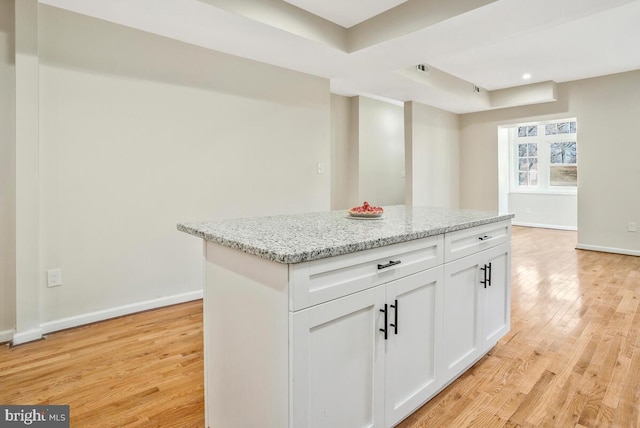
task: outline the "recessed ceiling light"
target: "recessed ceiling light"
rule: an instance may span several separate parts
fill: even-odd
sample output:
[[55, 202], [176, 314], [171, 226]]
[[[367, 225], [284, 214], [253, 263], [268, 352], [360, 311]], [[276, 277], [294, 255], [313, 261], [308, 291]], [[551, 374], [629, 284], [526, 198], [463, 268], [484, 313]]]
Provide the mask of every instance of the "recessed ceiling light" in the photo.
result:
[[532, 75], [530, 73], [526, 73], [522, 75], [522, 77], [524, 80], [528, 80], [531, 79]]

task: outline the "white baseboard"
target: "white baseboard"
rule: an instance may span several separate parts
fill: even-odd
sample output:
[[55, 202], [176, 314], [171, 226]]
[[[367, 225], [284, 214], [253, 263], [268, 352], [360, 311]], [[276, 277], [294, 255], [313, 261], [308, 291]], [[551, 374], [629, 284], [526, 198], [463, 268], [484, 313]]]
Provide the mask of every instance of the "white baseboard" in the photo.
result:
[[203, 299], [203, 290], [199, 290], [135, 303], [69, 317], [42, 323], [39, 328], [17, 333], [13, 330], [0, 331], [0, 343], [11, 341], [13, 345], [17, 345], [41, 339], [44, 334], [88, 324], [130, 314], [200, 299]]
[[197, 291], [189, 292], [135, 303], [83, 314], [42, 323], [41, 328], [45, 334], [109, 319], [138, 312], [186, 302], [195, 300], [202, 299], [203, 295], [202, 289]]
[[512, 221], [512, 225], [517, 226], [531, 227], [540, 228], [555, 229], [562, 230], [577, 231], [577, 227], [576, 226], [554, 225], [545, 224], [531, 223]]
[[0, 331], [0, 343], [3, 343], [12, 341], [15, 331], [15, 330], [11, 329], [13, 330]]
[[616, 248], [581, 244], [577, 244], [576, 249], [604, 252], [611, 253], [626, 255], [636, 256], [640, 256], [640, 251], [634, 250]]
[[40, 328], [36, 328], [21, 332], [15, 333], [13, 335], [12, 341], [12, 345], [18, 345], [37, 340], [42, 339], [44, 333], [41, 327]]

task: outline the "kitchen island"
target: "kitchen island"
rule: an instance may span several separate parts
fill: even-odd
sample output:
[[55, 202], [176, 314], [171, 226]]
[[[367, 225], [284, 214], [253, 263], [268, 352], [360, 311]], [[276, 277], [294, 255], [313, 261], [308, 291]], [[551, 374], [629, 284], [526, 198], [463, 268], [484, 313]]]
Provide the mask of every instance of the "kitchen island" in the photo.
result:
[[391, 427], [400, 422], [470, 367], [503, 337], [510, 329], [510, 243], [512, 215], [480, 211], [401, 206], [389, 206], [380, 219], [356, 219], [340, 211], [178, 224], [178, 230], [203, 238], [205, 266], [204, 302], [205, 408], [207, 427]]

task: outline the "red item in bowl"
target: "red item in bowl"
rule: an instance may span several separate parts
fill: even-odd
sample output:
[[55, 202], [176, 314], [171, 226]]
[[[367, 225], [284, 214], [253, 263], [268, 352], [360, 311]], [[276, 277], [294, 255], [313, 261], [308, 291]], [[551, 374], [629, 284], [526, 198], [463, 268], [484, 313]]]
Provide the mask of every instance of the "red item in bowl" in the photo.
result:
[[381, 215], [384, 211], [382, 207], [370, 205], [367, 201], [364, 201], [362, 206], [354, 207], [349, 210], [349, 213], [353, 215]]

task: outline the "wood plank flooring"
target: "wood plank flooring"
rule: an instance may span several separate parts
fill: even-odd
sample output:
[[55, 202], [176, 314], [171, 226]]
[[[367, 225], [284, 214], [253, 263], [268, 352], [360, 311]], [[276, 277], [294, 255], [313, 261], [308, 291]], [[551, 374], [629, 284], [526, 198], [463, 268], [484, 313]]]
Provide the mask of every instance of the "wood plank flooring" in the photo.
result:
[[202, 338], [202, 301], [196, 301], [110, 320], [48, 335], [46, 339], [10, 348], [3, 346], [0, 350], [0, 404], [69, 404], [71, 427], [204, 427], [203, 349]]
[[[576, 232], [513, 227], [512, 250], [512, 331], [470, 370], [398, 426], [402, 428], [453, 427], [640, 427], [640, 257], [625, 256], [575, 250]], [[0, 404], [71, 404], [71, 427], [204, 427], [201, 301], [137, 314], [48, 335], [45, 340], [15, 347], [0, 346]]]
[[450, 427], [640, 427], [640, 383], [640, 257], [627, 256], [575, 250], [576, 232], [514, 227], [512, 246], [512, 321], [510, 333], [471, 369], [403, 422], [399, 428]]

